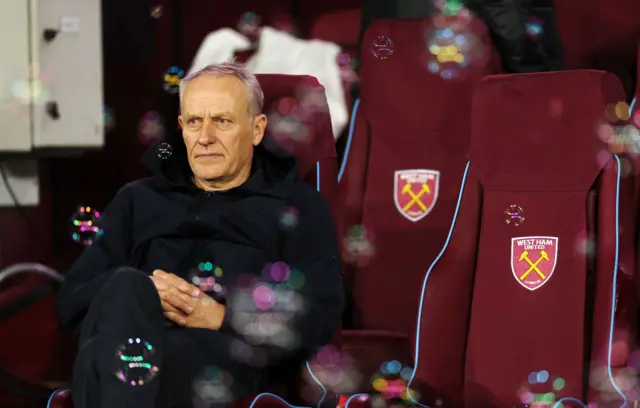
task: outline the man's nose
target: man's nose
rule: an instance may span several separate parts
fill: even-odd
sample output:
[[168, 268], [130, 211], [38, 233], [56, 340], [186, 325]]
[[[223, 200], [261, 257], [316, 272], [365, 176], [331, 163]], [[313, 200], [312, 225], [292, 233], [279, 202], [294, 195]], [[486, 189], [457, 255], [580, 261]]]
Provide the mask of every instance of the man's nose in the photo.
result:
[[216, 133], [215, 124], [211, 123], [205, 123], [199, 136], [199, 144], [211, 144], [217, 141]]

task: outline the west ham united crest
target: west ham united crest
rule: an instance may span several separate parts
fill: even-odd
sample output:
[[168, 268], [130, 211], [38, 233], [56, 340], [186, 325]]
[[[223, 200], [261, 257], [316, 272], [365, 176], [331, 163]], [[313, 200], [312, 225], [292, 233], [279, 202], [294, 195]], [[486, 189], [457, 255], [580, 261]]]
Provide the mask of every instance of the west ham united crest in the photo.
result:
[[395, 205], [400, 214], [410, 221], [415, 222], [419, 221], [431, 212], [437, 200], [439, 187], [440, 171], [419, 169], [417, 170], [401, 170], [395, 171], [394, 184], [394, 199]]
[[558, 247], [558, 237], [538, 236], [512, 238], [511, 247], [511, 267], [514, 277], [518, 283], [528, 290], [533, 291], [543, 286], [551, 277], [555, 269], [557, 259]]

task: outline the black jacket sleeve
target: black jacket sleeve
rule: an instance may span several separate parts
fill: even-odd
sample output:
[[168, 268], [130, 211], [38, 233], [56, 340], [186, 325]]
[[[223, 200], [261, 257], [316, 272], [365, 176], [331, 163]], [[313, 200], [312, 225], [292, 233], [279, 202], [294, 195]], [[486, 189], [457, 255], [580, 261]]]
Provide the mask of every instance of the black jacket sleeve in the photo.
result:
[[92, 301], [110, 275], [112, 271], [127, 264], [131, 245], [131, 211], [130, 186], [124, 186], [105, 209], [100, 218], [100, 225], [102, 233], [93, 244], [85, 249], [68, 272], [57, 296], [56, 303], [57, 312], [62, 325], [76, 332]]
[[[304, 277], [304, 284], [297, 292], [302, 300], [302, 310], [286, 325], [297, 337], [297, 347], [291, 348], [272, 346], [260, 346], [267, 351], [268, 365], [273, 366], [283, 359], [293, 356], [307, 358], [316, 352], [321, 347], [329, 343], [340, 322], [345, 303], [342, 272], [339, 260], [337, 239], [328, 203], [318, 192], [306, 186], [298, 189], [290, 203], [298, 212], [297, 225], [287, 233], [281, 244], [282, 261], [286, 263], [290, 269], [301, 272]], [[231, 327], [234, 316], [233, 299], [228, 299], [226, 313], [221, 330], [234, 332], [237, 336], [244, 337]], [[250, 344], [255, 342], [248, 340]]]

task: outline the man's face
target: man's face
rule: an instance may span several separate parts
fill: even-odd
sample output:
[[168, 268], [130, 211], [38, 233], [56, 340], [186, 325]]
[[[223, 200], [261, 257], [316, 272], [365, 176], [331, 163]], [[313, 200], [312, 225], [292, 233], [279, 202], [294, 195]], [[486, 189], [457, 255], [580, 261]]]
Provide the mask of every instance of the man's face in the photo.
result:
[[217, 77], [210, 75], [203, 75], [192, 80], [185, 89], [182, 102], [182, 113], [179, 117], [179, 122], [183, 132], [183, 137], [187, 150], [189, 164], [193, 172], [196, 185], [202, 188], [223, 189], [234, 187], [245, 181], [249, 174], [253, 153], [253, 147], [259, 144], [262, 139], [267, 120], [265, 115], [253, 116], [250, 110], [248, 91], [243, 82], [234, 76]]

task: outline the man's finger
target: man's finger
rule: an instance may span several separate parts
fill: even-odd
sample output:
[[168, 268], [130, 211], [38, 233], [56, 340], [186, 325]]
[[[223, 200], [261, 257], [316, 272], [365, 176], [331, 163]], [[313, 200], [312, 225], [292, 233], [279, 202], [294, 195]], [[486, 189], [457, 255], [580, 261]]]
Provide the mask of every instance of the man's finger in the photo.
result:
[[187, 323], [186, 318], [182, 317], [180, 314], [171, 312], [163, 312], [164, 316], [168, 319], [182, 326], [183, 326]]
[[190, 303], [177, 294], [170, 291], [163, 291], [159, 293], [161, 300], [169, 304], [175, 308], [188, 314], [193, 312], [194, 308]]
[[169, 303], [165, 301], [161, 301], [161, 303], [163, 311], [167, 312], [182, 313], [181, 311]]
[[161, 270], [155, 270], [153, 275], [165, 280], [175, 287], [180, 291], [194, 298], [199, 298], [202, 292], [195, 286], [191, 284], [185, 280], [173, 274], [167, 273]]
[[165, 291], [169, 290], [172, 286], [168, 280], [159, 277], [153, 276], [152, 276], [150, 277], [155, 286], [158, 291]]

